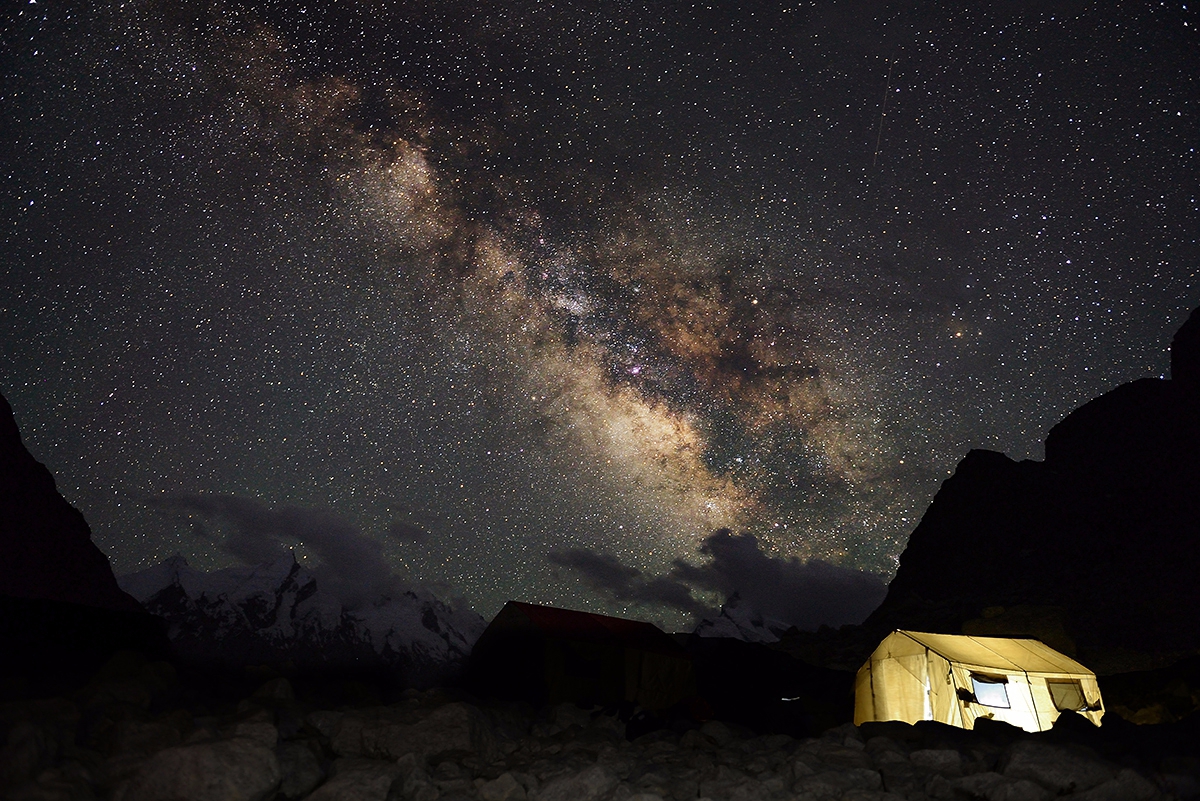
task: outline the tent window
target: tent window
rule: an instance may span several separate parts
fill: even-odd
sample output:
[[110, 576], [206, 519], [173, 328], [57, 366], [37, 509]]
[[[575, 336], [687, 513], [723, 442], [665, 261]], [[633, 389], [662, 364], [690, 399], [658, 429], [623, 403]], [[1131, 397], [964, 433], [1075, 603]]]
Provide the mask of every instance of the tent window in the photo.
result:
[[1080, 683], [1076, 681], [1047, 681], [1048, 686], [1055, 708], [1060, 711], [1081, 711], [1087, 706]]
[[1007, 679], [1003, 677], [995, 677], [972, 674], [971, 676], [976, 702], [982, 705], [997, 708], [1010, 708], [1006, 687]]

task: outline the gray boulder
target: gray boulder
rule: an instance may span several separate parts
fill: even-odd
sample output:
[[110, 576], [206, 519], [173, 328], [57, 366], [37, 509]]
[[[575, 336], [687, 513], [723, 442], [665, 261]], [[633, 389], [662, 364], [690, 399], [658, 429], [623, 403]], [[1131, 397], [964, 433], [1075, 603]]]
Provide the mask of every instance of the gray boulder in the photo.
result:
[[616, 788], [620, 781], [619, 777], [610, 769], [601, 765], [593, 765], [576, 774], [560, 777], [547, 783], [536, 795], [536, 801], [597, 801], [604, 798]]
[[319, 744], [302, 741], [281, 742], [275, 750], [282, 778], [279, 791], [282, 796], [289, 801], [305, 797], [315, 789], [325, 777], [325, 772], [322, 767], [318, 754]]
[[401, 769], [395, 763], [379, 760], [356, 758], [337, 759], [334, 764], [332, 777], [307, 798], [306, 801], [386, 801], [395, 796], [389, 795], [395, 782], [401, 774]]
[[1050, 801], [1054, 793], [1042, 786], [1026, 779], [1013, 779], [994, 772], [984, 772], [960, 778], [952, 782], [953, 787], [960, 791], [968, 797], [988, 801]]
[[909, 759], [913, 765], [920, 766], [949, 777], [963, 775], [962, 755], [955, 749], [920, 749], [914, 751], [909, 755]]
[[1133, 770], [1124, 769], [1112, 780], [1084, 792], [1075, 794], [1071, 797], [1080, 801], [1148, 801], [1152, 799], [1167, 798], [1150, 781]]
[[883, 791], [882, 777], [878, 772], [862, 768], [845, 768], [845, 769], [826, 771], [799, 778], [794, 782], [793, 791], [801, 797], [810, 796], [817, 798], [839, 798], [852, 790]]
[[419, 759], [417, 755], [409, 752], [395, 762], [398, 774], [392, 784], [387, 801], [433, 801], [441, 796], [441, 791], [435, 778], [430, 776], [424, 767], [424, 761]]
[[479, 789], [479, 796], [482, 801], [525, 801], [527, 796], [524, 788], [511, 773], [505, 772], [495, 779], [484, 783]]
[[80, 711], [73, 702], [61, 698], [4, 703], [0, 705], [0, 733], [7, 733], [0, 750], [0, 793], [35, 778], [41, 772], [55, 763], [74, 740], [76, 727], [80, 718]]
[[67, 762], [60, 766], [44, 771], [33, 781], [27, 783], [3, 795], [4, 801], [93, 801], [96, 797], [91, 785], [91, 776], [85, 767], [76, 762]]
[[338, 755], [382, 759], [397, 759], [409, 753], [416, 754], [424, 760], [435, 761], [449, 757], [473, 754], [487, 762], [494, 760], [498, 754], [495, 740], [489, 721], [480, 710], [468, 704], [456, 702], [439, 707], [421, 719], [411, 709], [392, 706], [350, 711], [335, 718], [327, 715], [314, 723], [330, 740], [333, 751]]
[[273, 749], [260, 742], [245, 737], [173, 747], [159, 751], [141, 765], [130, 780], [115, 791], [113, 801], [252, 801], [261, 801], [271, 797], [281, 781], [280, 769]]
[[933, 774], [929, 769], [914, 765], [903, 759], [896, 759], [891, 761], [881, 762], [879, 769], [884, 789], [890, 792], [901, 795], [914, 795], [918, 792], [922, 792]]
[[1099, 757], [1081, 748], [1074, 748], [1031, 740], [1022, 740], [1013, 744], [1003, 757], [1001, 773], [1011, 779], [1026, 779], [1037, 783], [1059, 795], [1084, 791], [1108, 782], [1116, 777], [1116, 770], [1102, 762]]

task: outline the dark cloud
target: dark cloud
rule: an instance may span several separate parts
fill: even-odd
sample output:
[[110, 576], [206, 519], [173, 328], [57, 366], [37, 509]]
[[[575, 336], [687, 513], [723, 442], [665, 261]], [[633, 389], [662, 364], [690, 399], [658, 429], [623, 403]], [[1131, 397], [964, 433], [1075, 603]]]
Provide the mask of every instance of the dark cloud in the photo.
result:
[[727, 596], [737, 591], [745, 604], [764, 617], [778, 620], [805, 630], [813, 630], [822, 625], [838, 626], [861, 621], [883, 601], [887, 584], [876, 574], [838, 566], [815, 558], [806, 562], [793, 557], [773, 557], [763, 552], [756, 537], [750, 534], [736, 535], [722, 528], [706, 539], [700, 551], [713, 558], [710, 563], [698, 567], [677, 559], [670, 575], [699, 588], [717, 591]]
[[421, 545], [429, 541], [430, 532], [421, 526], [410, 522], [396, 520], [388, 524], [386, 531], [387, 535], [394, 539]]
[[699, 552], [712, 557], [710, 562], [697, 566], [677, 559], [668, 575], [646, 578], [639, 569], [624, 564], [614, 556], [579, 548], [553, 552], [547, 558], [554, 564], [576, 570], [590, 587], [619, 601], [637, 601], [666, 606], [697, 615], [712, 613], [692, 596], [692, 589], [715, 591], [728, 598], [737, 592], [743, 606], [748, 607], [754, 614], [805, 630], [814, 630], [822, 625], [836, 626], [861, 622], [883, 599], [887, 586], [880, 576], [814, 559], [805, 562], [793, 557], [777, 558], [763, 552], [756, 537], [750, 534], [736, 535], [724, 528], [707, 537]]
[[294, 506], [271, 507], [258, 500], [226, 495], [177, 495], [149, 501], [153, 505], [163, 509], [191, 512], [228, 524], [232, 529], [218, 543], [223, 550], [248, 564], [258, 564], [275, 560], [286, 553], [290, 545], [300, 545], [318, 557], [320, 563], [313, 571], [323, 585], [330, 587], [343, 602], [352, 605], [398, 590], [401, 586], [398, 578], [393, 574], [379, 542], [365, 535], [357, 528], [331, 510]]
[[614, 556], [585, 549], [570, 549], [548, 553], [547, 559], [553, 564], [569, 568], [578, 572], [590, 587], [619, 601], [630, 601], [661, 605], [696, 614], [703, 614], [708, 609], [693, 598], [687, 585], [665, 576], [646, 579], [640, 570], [623, 564]]

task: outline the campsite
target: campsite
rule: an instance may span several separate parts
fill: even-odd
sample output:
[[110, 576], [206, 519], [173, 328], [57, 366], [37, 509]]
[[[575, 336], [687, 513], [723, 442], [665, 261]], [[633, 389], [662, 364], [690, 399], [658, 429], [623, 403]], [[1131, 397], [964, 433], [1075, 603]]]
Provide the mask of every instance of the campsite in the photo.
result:
[[[283, 676], [261, 668], [238, 675], [200, 676], [126, 652], [109, 660], [86, 684], [68, 696], [8, 702], [2, 707], [9, 736], [2, 763], [6, 781], [30, 777], [8, 791], [14, 801], [60, 799], [220, 799], [342, 801], [439, 801], [661, 801], [689, 799], [785, 801], [928, 801], [932, 799], [1111, 799], [1118, 801], [1191, 798], [1200, 790], [1196, 715], [1175, 723], [1137, 726], [1110, 712], [1099, 728], [1083, 714], [1063, 710], [1054, 727], [1034, 733], [1000, 720], [977, 716], [970, 730], [934, 720], [850, 722], [852, 673], [829, 670], [822, 685], [812, 671], [796, 670], [806, 681], [778, 672], [780, 660], [797, 661], [762, 645], [737, 642], [736, 653], [716, 654], [711, 639], [691, 654], [698, 686], [725, 690], [709, 704], [679, 704], [654, 712], [634, 703], [598, 703], [600, 692], [637, 696], [641, 675], [615, 656], [626, 645], [645, 645], [644, 630], [624, 644], [609, 633], [590, 642], [585, 633], [560, 630], [549, 652], [541, 654], [538, 689], [581, 699], [542, 703], [477, 695], [466, 687], [400, 689], [382, 677]], [[978, 650], [950, 648], [933, 638], [923, 658], [946, 652], [951, 668], [983, 668]], [[844, 719], [838, 724], [801, 714], [831, 700]], [[1071, 674], [1070, 665], [1052, 659], [1042, 674]], [[556, 658], [573, 639], [578, 660]], [[769, 702], [765, 694], [786, 690], [801, 694]], [[791, 707], [790, 713], [763, 715], [770, 708]], [[710, 679], [716, 665], [723, 668], [720, 683]], [[526, 668], [535, 668], [533, 654], [524, 655]], [[1095, 688], [1081, 676], [1085, 696]], [[1020, 706], [1010, 686], [1010, 707]]]
[[991, 638], [898, 631], [888, 635], [857, 674], [855, 685], [855, 725], [870, 721], [937, 721], [970, 730], [982, 719], [999, 721], [1029, 731], [1049, 730], [1064, 711], [1078, 714], [1100, 727], [1104, 709], [1095, 673], [1033, 638]]
[[[251, 664], [180, 658], [168, 634], [187, 630], [194, 646], [219, 618], [167, 622], [121, 590], [81, 516], [59, 496], [49, 471], [26, 451], [7, 403], [0, 424], [4, 586], [15, 594], [1, 598], [0, 789], [12, 800], [203, 801], [594, 801], [875, 801], [977, 799], [1005, 801], [1186, 799], [1200, 796], [1200, 630], [1196, 626], [1195, 506], [1200, 492], [1200, 309], [1174, 337], [1171, 379], [1135, 381], [1085, 405], [1052, 430], [1046, 463], [1014, 463], [999, 454], [973, 451], [945, 483], [914, 533], [883, 604], [860, 625], [779, 632], [772, 643], [665, 632], [651, 623], [520, 601], [510, 601], [477, 637], [463, 669], [423, 688], [377, 662], [301, 668], [291, 658]], [[461, 622], [413, 594], [424, 631], [457, 636]], [[1113, 563], [1093, 559], [1086, 546], [1109, 543], [1131, 527], [1144, 538]], [[190, 614], [179, 577], [199, 581], [175, 562], [166, 569], [165, 593]], [[298, 566], [284, 562], [274, 567], [295, 598], [316, 589], [296, 582]], [[965, 560], [992, 568], [963, 579], [950, 567]], [[1055, 580], [1068, 555], [1091, 571]], [[270, 656], [242, 632], [235, 638], [253, 654]], [[262, 604], [249, 594], [245, 614], [261, 616]], [[236, 574], [267, 588], [261, 573]]]
[[0, 801], [1200, 801], [1200, 0], [1069, 3], [877, 0], [19, 0], [5, 4], [0, 40]]

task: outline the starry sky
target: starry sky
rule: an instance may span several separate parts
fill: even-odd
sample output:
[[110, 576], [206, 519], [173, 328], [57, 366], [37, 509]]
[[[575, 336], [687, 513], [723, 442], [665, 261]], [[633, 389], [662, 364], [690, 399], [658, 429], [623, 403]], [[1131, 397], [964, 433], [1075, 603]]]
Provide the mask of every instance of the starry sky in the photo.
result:
[[36, 2], [11, 3], [3, 12], [0, 243], [0, 381], [32, 453], [51, 469], [119, 574], [179, 553], [206, 570], [291, 550], [318, 566], [344, 542], [397, 579], [460, 596], [487, 617], [509, 598], [643, 617], [678, 628], [747, 583], [791, 583], [791, 621], [841, 622], [833, 609], [812, 620], [795, 611], [797, 583], [811, 582], [809, 596], [870, 595], [893, 573], [906, 539], [941, 483], [971, 447], [1037, 460], [1046, 431], [1074, 407], [1126, 380], [1167, 374], [1169, 338], [1200, 300], [1200, 16], [1185, 3], [553, 2]]

